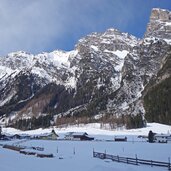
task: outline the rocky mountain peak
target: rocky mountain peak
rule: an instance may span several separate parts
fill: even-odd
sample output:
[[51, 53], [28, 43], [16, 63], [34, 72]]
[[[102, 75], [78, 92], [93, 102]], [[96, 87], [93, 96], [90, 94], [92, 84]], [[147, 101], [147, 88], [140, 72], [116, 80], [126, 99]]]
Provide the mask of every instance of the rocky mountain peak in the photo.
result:
[[149, 84], [151, 80], [155, 78], [160, 70], [167, 56], [170, 48], [171, 38], [171, 12], [160, 9], [153, 9], [144, 39], [139, 39], [127, 33], [123, 33], [116, 29], [111, 28], [102, 33], [93, 33], [79, 40], [73, 51], [67, 52], [58, 50], [48, 53], [43, 53], [36, 55], [29, 54], [21, 51], [8, 54], [6, 57], [0, 58], [0, 119], [5, 121], [3, 117], [10, 118], [11, 123], [7, 125], [14, 125], [18, 128], [30, 129], [30, 122], [36, 128], [50, 125], [50, 120], [59, 125], [67, 123], [73, 123], [81, 118], [88, 122], [97, 118], [97, 121], [113, 122], [115, 128], [117, 126], [137, 127], [142, 126], [142, 120], [146, 113], [143, 103], [143, 97], [144, 91]]
[[171, 15], [171, 12], [164, 9], [154, 8], [153, 8], [151, 13], [150, 20], [156, 20], [167, 21], [171, 20], [171, 17], [170, 19]]
[[78, 44], [76, 45], [76, 49], [78, 49], [79, 53], [87, 53], [87, 51], [91, 51], [103, 53], [104, 52], [109, 51], [112, 53], [117, 50], [121, 51], [125, 50], [132, 51], [133, 47], [137, 46], [138, 42], [139, 44], [139, 39], [127, 33], [123, 33], [113, 28], [111, 28], [102, 33], [93, 33], [79, 40]]
[[145, 34], [145, 37], [155, 37], [165, 39], [171, 39], [171, 12], [163, 9], [154, 8], [151, 13], [150, 20], [149, 24], [147, 26], [147, 30]]

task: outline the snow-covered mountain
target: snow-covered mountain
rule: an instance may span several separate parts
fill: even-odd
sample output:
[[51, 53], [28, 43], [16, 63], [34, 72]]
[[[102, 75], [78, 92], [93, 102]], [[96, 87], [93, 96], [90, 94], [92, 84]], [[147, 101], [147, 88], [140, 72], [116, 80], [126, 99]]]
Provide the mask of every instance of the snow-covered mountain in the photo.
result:
[[138, 127], [143, 125], [143, 120], [146, 112], [144, 107], [143, 98], [144, 88], [148, 86], [149, 82], [156, 77], [158, 73], [166, 61], [164, 60], [169, 53], [171, 40], [171, 12], [159, 9], [153, 9], [144, 39], [138, 39], [131, 35], [124, 33], [112, 28], [103, 33], [93, 33], [79, 40], [73, 51], [67, 52], [57, 50], [50, 53], [44, 53], [36, 55], [29, 54], [25, 52], [19, 52], [11, 53], [4, 57], [0, 57], [0, 115], [4, 118], [9, 118], [4, 121], [17, 127], [26, 129], [34, 127], [33, 125], [42, 126], [47, 126], [56, 122], [58, 124], [84, 122], [90, 122], [93, 120], [98, 120], [111, 123], [115, 126], [121, 125], [125, 125], [129, 127]]

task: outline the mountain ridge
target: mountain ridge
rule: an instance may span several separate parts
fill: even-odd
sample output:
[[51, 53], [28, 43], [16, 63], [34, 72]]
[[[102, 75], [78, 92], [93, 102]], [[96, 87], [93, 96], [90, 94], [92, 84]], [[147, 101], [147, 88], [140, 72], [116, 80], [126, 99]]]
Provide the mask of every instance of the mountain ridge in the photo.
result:
[[113, 127], [123, 125], [127, 127], [143, 127], [146, 113], [143, 102], [143, 92], [145, 88], [149, 83], [151, 79], [155, 78], [162, 67], [162, 63], [169, 52], [171, 40], [171, 12], [155, 8], [152, 11], [147, 30], [143, 39], [139, 39], [127, 33], [122, 33], [116, 29], [111, 28], [103, 33], [93, 33], [79, 40], [73, 51], [68, 52], [60, 51], [56, 51], [34, 55], [21, 51], [8, 54], [7, 56], [0, 59], [0, 110], [1, 122], [23, 129], [30, 129], [34, 127], [49, 126], [56, 123], [58, 125], [67, 123], [88, 122], [96, 121], [101, 122], [110, 122]]

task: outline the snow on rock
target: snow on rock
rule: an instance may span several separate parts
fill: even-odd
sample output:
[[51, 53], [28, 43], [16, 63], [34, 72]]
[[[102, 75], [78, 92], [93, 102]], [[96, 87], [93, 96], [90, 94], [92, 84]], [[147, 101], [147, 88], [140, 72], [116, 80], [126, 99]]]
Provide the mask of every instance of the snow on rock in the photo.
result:
[[105, 86], [105, 85], [100, 78], [99, 78], [97, 82], [97, 87], [99, 90], [101, 86]]
[[118, 72], [120, 72], [124, 64], [124, 60], [127, 55], [129, 52], [130, 51], [125, 50], [121, 50], [123, 51], [119, 50], [114, 51], [104, 50], [105, 53], [111, 53], [117, 56], [118, 58], [117, 64], [115, 66], [115, 70]]
[[123, 102], [121, 106], [120, 105], [120, 109], [125, 110], [129, 108], [129, 106], [127, 102]]
[[71, 77], [66, 81], [65, 86], [69, 88], [69, 87], [72, 88], [76, 88], [76, 82], [77, 82], [75, 77]]
[[97, 46], [92, 45], [90, 46], [93, 50], [98, 51], [99, 50]]
[[171, 39], [164, 39], [164, 41], [166, 41], [170, 46], [171, 44]]
[[0, 106], [2, 106], [10, 101], [16, 93], [14, 90], [13, 92], [12, 92], [6, 96], [5, 97], [4, 99], [0, 100]]
[[121, 80], [121, 76], [119, 73], [119, 75], [115, 77], [111, 77], [110, 82], [111, 80], [112, 86], [113, 91], [116, 91], [121, 85], [120, 84]]
[[166, 39], [170, 39], [171, 37], [171, 12], [163, 9], [153, 8], [151, 14], [150, 21], [147, 28], [147, 33], [146, 31], [145, 37], [149, 37], [150, 36]]
[[118, 50], [112, 53], [116, 55], [121, 59], [124, 59], [126, 57], [129, 52], [127, 50], [123, 50], [123, 51]]
[[77, 53], [77, 51], [75, 50], [67, 52], [61, 51], [55, 50], [57, 51], [55, 51], [48, 53], [39, 54], [35, 57], [39, 60], [38, 58], [41, 58], [43, 56], [45, 57], [44, 62], [47, 61], [45, 62], [51, 63], [51, 62], [56, 66], [60, 68], [60, 67], [64, 67], [68, 68], [70, 67], [70, 63], [69, 59], [76, 55]]
[[[70, 61], [77, 55], [78, 51], [76, 50], [71, 51], [67, 52], [57, 50], [52, 52], [48, 53], [47, 52], [36, 55], [33, 55], [22, 51], [10, 53], [6, 57], [2, 57], [0, 60], [0, 79], [6, 78], [12, 75], [12, 73], [14, 78], [20, 71], [28, 71], [28, 70], [33, 74], [37, 75], [37, 76], [46, 80], [49, 82], [56, 82], [56, 83], [60, 82], [60, 84], [65, 84], [60, 78], [55, 75], [60, 70], [64, 74], [65, 72], [69, 72], [73, 74], [75, 74], [75, 72], [76, 68], [75, 68], [70, 67]], [[66, 86], [70, 85], [71, 87], [75, 87], [75, 82], [74, 78], [71, 78], [66, 81]]]
[[33, 67], [32, 69], [32, 73], [42, 78], [45, 78], [50, 82], [53, 80], [51, 76], [42, 68], [38, 67]]
[[[20, 51], [9, 54], [5, 57], [0, 59], [0, 79], [2, 79], [2, 89], [6, 84], [5, 80], [10, 80], [9, 86], [15, 77], [21, 81], [20, 76], [25, 78], [25, 72], [30, 76], [30, 82], [34, 82], [35, 84], [34, 88], [35, 94], [46, 85], [47, 87], [52, 84], [56, 84], [56, 88], [61, 87], [66, 91], [71, 99], [67, 105], [68, 107], [64, 113], [66, 114], [75, 113], [83, 114], [77, 104], [84, 106], [88, 104], [93, 107], [91, 109], [92, 113], [101, 114], [101, 112], [105, 112], [115, 114], [116, 116], [123, 115], [137, 114], [139, 109], [145, 113], [142, 103], [142, 92], [152, 78], [157, 74], [161, 67], [161, 63], [168, 50], [168, 43], [170, 43], [170, 12], [164, 10], [154, 9], [152, 13], [145, 38], [140, 41], [139, 39], [127, 33], [122, 33], [116, 29], [111, 28], [103, 33], [93, 33], [79, 40], [74, 51], [66, 52], [58, 50], [48, 53], [47, 52], [35, 55]], [[55, 109], [54, 111], [55, 115], [61, 113], [60, 109], [65, 109], [64, 103], [58, 102], [55, 95], [54, 103], [51, 107]], [[30, 92], [29, 96], [24, 101], [31, 100], [34, 94]], [[2, 105], [10, 99], [10, 95], [7, 95], [8, 99], [1, 101]], [[49, 113], [49, 105], [45, 107]], [[18, 78], [14, 73], [20, 73]], [[71, 88], [76, 90], [74, 91], [67, 91]], [[18, 102], [24, 102], [22, 98]], [[100, 103], [97, 103], [99, 99], [100, 97]], [[29, 86], [27, 90], [31, 90]], [[102, 104], [106, 106], [101, 107]], [[107, 111], [101, 111], [105, 109]], [[8, 92], [7, 90], [4, 94]]]
[[4, 66], [0, 66], [0, 79], [2, 79], [2, 78], [7, 76], [10, 75], [16, 71], [13, 71], [13, 70], [9, 68]]

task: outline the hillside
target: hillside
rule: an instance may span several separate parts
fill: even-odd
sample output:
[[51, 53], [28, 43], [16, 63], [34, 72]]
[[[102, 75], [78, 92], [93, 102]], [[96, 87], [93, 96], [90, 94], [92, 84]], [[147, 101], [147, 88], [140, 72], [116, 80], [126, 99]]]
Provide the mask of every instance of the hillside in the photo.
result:
[[168, 55], [167, 55], [163, 65], [161, 69], [158, 73], [156, 78], [152, 80], [146, 89], [144, 97], [144, 105], [146, 113], [146, 119], [151, 122], [158, 122], [168, 124], [170, 125], [171, 123], [171, 114], [170, 116], [171, 110], [171, 66], [171, 53]]

